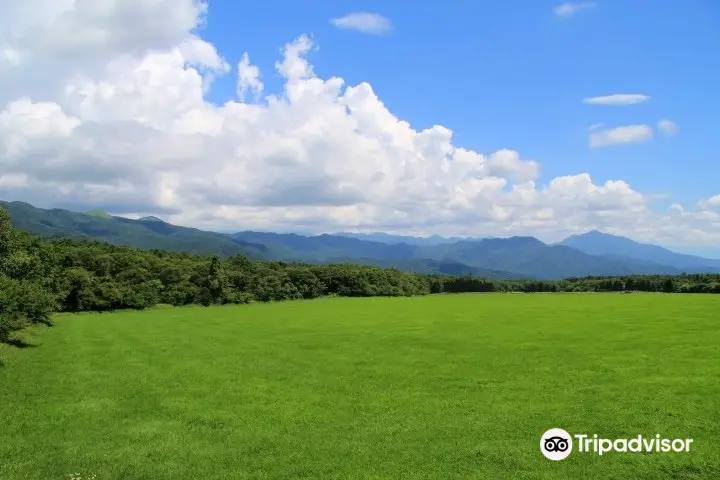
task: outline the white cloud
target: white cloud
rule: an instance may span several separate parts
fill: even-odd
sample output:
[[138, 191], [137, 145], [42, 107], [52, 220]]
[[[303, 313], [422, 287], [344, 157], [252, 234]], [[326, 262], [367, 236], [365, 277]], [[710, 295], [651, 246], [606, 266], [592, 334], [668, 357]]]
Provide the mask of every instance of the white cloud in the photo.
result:
[[568, 2], [556, 6], [554, 9], [554, 13], [559, 17], [568, 18], [574, 16], [578, 12], [585, 9], [591, 8], [596, 6], [596, 2]]
[[346, 15], [342, 17], [331, 19], [331, 23], [337, 27], [342, 29], [355, 30], [363, 33], [377, 35], [387, 33], [392, 30], [392, 25], [389, 19], [379, 14], [362, 12], [357, 12]]
[[243, 55], [238, 65], [238, 77], [237, 94], [240, 99], [244, 99], [248, 91], [251, 91], [256, 97], [262, 92], [264, 87], [262, 82], [260, 79], [260, 72], [258, 67], [250, 64], [249, 56], [246, 51]]
[[642, 142], [649, 140], [654, 136], [651, 127], [640, 124], [638, 125], [630, 125], [611, 128], [590, 133], [589, 140], [590, 147], [602, 147], [611, 145]]
[[[19, 2], [10, 1], [10, 13], [5, 17], [9, 20], [1, 25], [6, 38], [17, 47], [20, 52], [26, 52], [35, 56], [57, 57], [70, 57], [103, 55], [108, 52], [143, 52], [149, 49], [161, 49], [177, 45], [193, 29], [202, 21], [207, 8], [207, 2], [196, 0], [126, 0], [122, 1], [106, 0], [32, 0], [19, 7]], [[13, 25], [16, 18], [20, 18], [18, 24]]]
[[583, 99], [584, 103], [596, 105], [630, 105], [642, 103], [648, 101], [651, 97], [641, 94], [611, 94], [613, 95], [590, 97]]
[[[197, 35], [196, 28], [204, 20], [205, 4], [193, 0], [71, 1], [27, 0], [17, 4], [13, 23], [0, 18], [0, 37], [8, 40], [4, 51], [18, 52], [17, 61], [1, 64], [0, 87], [0, 190], [3, 198], [28, 201], [41, 206], [60, 206], [78, 209], [101, 208], [129, 216], [157, 214], [175, 223], [211, 229], [303, 230], [307, 231], [378, 230], [401, 233], [494, 236], [521, 234], [555, 240], [563, 235], [599, 228], [649, 241], [711, 243], [720, 241], [720, 225], [709, 219], [714, 200], [698, 208], [657, 214], [651, 210], [652, 196], [638, 192], [621, 179], [596, 184], [588, 173], [576, 172], [540, 183], [540, 164], [509, 148], [484, 154], [455, 144], [452, 129], [439, 125], [413, 126], [391, 112], [367, 82], [348, 86], [341, 77], [319, 78], [308, 59], [314, 42], [304, 35], [286, 45], [275, 69], [284, 81], [282, 92], [265, 93], [260, 71], [245, 55], [239, 62], [236, 81], [240, 98], [217, 106], [204, 98], [212, 77], [228, 73], [228, 66], [214, 46]], [[602, 143], [617, 143], [646, 135], [643, 125], [594, 132]], [[98, 31], [102, 31], [100, 45], [87, 45], [90, 55], [81, 46]], [[61, 39], [70, 24], [79, 31], [76, 40]], [[34, 36], [57, 39], [58, 46], [28, 40]], [[127, 25], [138, 25], [132, 40], [121, 28]], [[168, 19], [171, 25], [158, 25], [157, 18]], [[245, 103], [247, 93], [257, 97]]]
[[[206, 90], [213, 76], [227, 70], [227, 66], [217, 54], [215, 47], [193, 34], [204, 21], [208, 5], [204, 0], [32, 0], [26, 1], [0, 0], [0, 51], [5, 52], [0, 57], [0, 106], [32, 91], [33, 95], [42, 98], [58, 98], [68, 79], [76, 75], [98, 76], [111, 60], [143, 58], [150, 52], [160, 53], [175, 50], [182, 50], [187, 62], [194, 64], [204, 74]], [[12, 61], [3, 61], [2, 57], [9, 57]]]
[[704, 209], [713, 210], [711, 209], [716, 209], [720, 210], [720, 194], [719, 194], [704, 200], [700, 201], [700, 207]]
[[533, 161], [522, 160], [517, 152], [509, 149], [502, 149], [490, 155], [486, 163], [488, 175], [498, 177], [511, 179], [516, 183], [522, 183], [534, 181], [539, 174], [539, 165]]
[[670, 120], [664, 119], [659, 121], [657, 125], [660, 132], [669, 137], [674, 136], [678, 133], [679, 129], [678, 125], [674, 122]]

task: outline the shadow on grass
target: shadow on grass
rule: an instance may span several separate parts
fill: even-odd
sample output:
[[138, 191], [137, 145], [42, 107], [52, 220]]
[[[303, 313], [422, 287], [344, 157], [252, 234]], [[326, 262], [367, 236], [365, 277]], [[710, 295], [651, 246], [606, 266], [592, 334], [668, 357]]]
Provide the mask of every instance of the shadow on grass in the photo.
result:
[[[26, 349], [27, 348], [36, 348], [41, 345], [37, 343], [33, 343], [23, 339], [18, 338], [14, 338], [4, 341], [0, 341], [0, 346], [5, 345], [12, 348]], [[4, 368], [7, 364], [6, 359], [2, 358], [2, 355], [0, 355], [0, 368]]]
[[23, 349], [26, 348], [35, 348], [39, 346], [39, 344], [31, 343], [26, 341], [22, 339], [11, 339], [4, 342], [4, 343], [10, 346]]

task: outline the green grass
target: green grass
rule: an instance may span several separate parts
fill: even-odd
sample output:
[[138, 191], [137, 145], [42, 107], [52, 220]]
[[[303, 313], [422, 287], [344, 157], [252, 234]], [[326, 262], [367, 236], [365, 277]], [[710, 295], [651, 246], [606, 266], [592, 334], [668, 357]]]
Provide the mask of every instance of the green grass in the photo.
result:
[[[497, 294], [380, 299], [328, 299], [235, 307], [160, 309], [150, 311], [58, 316], [56, 327], [37, 331], [35, 348], [4, 349], [5, 366], [0, 369], [0, 479], [69, 479], [72, 472], [103, 479], [466, 479], [539, 478], [677, 479], [720, 478], [720, 295], [620, 295], [606, 294], [503, 295]], [[615, 438], [645, 435], [695, 439], [690, 453], [588, 455], [575, 452], [559, 463], [546, 460], [539, 451], [540, 434], [551, 427]]]

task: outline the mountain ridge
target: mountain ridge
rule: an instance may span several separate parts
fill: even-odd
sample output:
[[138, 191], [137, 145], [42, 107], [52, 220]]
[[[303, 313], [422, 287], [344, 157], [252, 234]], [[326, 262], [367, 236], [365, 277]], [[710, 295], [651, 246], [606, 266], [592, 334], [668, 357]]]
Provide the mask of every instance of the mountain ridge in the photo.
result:
[[638, 242], [626, 237], [614, 235], [594, 230], [585, 233], [570, 236], [557, 244], [568, 246], [592, 255], [611, 256], [617, 258], [630, 258], [638, 261], [642, 261], [665, 265], [691, 273], [708, 271], [715, 272], [720, 271], [720, 260], [706, 258], [698, 256], [678, 253], [657, 245]]
[[[242, 254], [254, 259], [298, 261], [310, 261], [318, 263], [341, 263], [351, 261], [385, 267], [400, 267], [405, 270], [419, 273], [448, 275], [457, 273], [494, 278], [519, 279], [528, 277], [512, 273], [459, 265], [449, 262], [438, 262], [414, 258], [401, 248], [391, 247], [396, 253], [388, 258], [362, 258], [357, 255], [347, 256], [347, 251], [340, 249], [323, 252], [319, 259], [293, 248], [274, 249], [262, 243], [252, 241], [252, 238], [263, 238], [270, 246], [275, 246], [268, 238], [288, 239], [308, 243], [308, 238], [319, 238], [322, 242], [339, 243], [343, 238], [329, 235], [310, 237], [294, 234], [281, 234], [257, 232], [245, 232], [248, 239], [239, 238], [237, 234], [210, 232], [188, 227], [177, 226], [161, 221], [142, 219], [137, 220], [114, 216], [90, 214], [61, 209], [41, 209], [24, 202], [9, 202], [0, 200], [0, 206], [9, 209], [14, 227], [31, 234], [44, 236], [49, 239], [68, 238], [83, 240], [91, 239], [141, 248], [155, 248], [173, 251], [182, 251], [203, 255], [227, 255]], [[365, 246], [371, 250], [386, 246], [382, 244]], [[313, 245], [306, 245], [304, 250], [311, 251]], [[283, 244], [276, 240], [274, 244]]]
[[[246, 231], [231, 233], [212, 232], [169, 224], [156, 217], [146, 217], [137, 220], [119, 217], [83, 213], [60, 209], [41, 209], [23, 202], [0, 202], [0, 206], [9, 208], [15, 226], [29, 233], [53, 238], [62, 237], [93, 239], [144, 248], [154, 248], [208, 255], [231, 255], [240, 253], [256, 259], [321, 263], [352, 262], [430, 274], [467, 275], [500, 278], [556, 279], [569, 277], [696, 273], [720, 271], [720, 261], [672, 252], [661, 247], [594, 231], [571, 236], [561, 242], [549, 244], [529, 235], [504, 238], [471, 238], [455, 239], [438, 236], [422, 238], [388, 234], [356, 234], [355, 238], [339, 234], [301, 235], [293, 233]], [[373, 241], [366, 238], [378, 238], [385, 241]], [[668, 259], [667, 263], [660, 262], [657, 258]]]
[[142, 248], [155, 248], [173, 251], [186, 251], [192, 253], [229, 255], [241, 253], [256, 259], [261, 258], [266, 250], [265, 246], [238, 241], [222, 235], [193, 228], [176, 226], [162, 222], [150, 222], [112, 216], [106, 217], [60, 209], [41, 209], [24, 202], [12, 202], [0, 201], [0, 206], [8, 209], [11, 215], [12, 222], [16, 228], [34, 235], [41, 235], [49, 239], [58, 238], [92, 239]]

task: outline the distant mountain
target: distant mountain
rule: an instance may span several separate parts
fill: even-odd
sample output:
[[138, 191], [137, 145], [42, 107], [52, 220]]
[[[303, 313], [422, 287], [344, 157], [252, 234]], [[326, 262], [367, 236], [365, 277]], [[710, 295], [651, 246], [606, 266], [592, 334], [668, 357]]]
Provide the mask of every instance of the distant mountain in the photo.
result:
[[344, 232], [332, 234], [338, 236], [382, 243], [391, 244], [405, 243], [409, 245], [436, 245], [452, 243], [465, 239], [457, 238], [448, 238], [436, 235], [428, 237], [418, 237], [398, 235], [394, 235], [380, 232], [368, 233], [351, 233]]
[[332, 258], [325, 262], [316, 262], [319, 263], [352, 263], [357, 264], [370, 265], [382, 268], [394, 268], [402, 271], [411, 272], [422, 274], [436, 274], [454, 276], [468, 276], [491, 279], [518, 280], [530, 280], [535, 279], [535, 277], [502, 271], [473, 267], [458, 262], [450, 261], [440, 261], [429, 259], [397, 260], [386, 260], [370, 258]]
[[100, 218], [104, 218], [109, 219], [113, 218], [111, 215], [103, 210], [95, 209], [97, 210], [92, 210], [85, 212], [88, 215]]
[[8, 208], [14, 225], [20, 230], [50, 238], [66, 237], [85, 239], [93, 239], [142, 248], [154, 248], [172, 251], [183, 251], [199, 254], [210, 254], [229, 255], [241, 253], [253, 258], [262, 258], [268, 250], [264, 245], [234, 240], [226, 235], [189, 228], [171, 225], [163, 222], [135, 220], [120, 217], [102, 216], [59, 209], [41, 209], [22, 202], [0, 202], [0, 207]]
[[140, 221], [147, 222], [151, 222], [168, 223], [163, 220], [157, 217], [153, 216], [147, 216], [137, 219]]
[[112, 216], [97, 211], [82, 213], [59, 209], [41, 209], [22, 202], [0, 202], [0, 207], [8, 208], [14, 225], [20, 230], [50, 238], [65, 238], [92, 239], [142, 248], [154, 248], [200, 254], [230, 255], [240, 253], [256, 259], [309, 261], [314, 263], [353, 262], [422, 273], [455, 275], [460, 274], [497, 278], [519, 278], [515, 274], [470, 267], [453, 262], [441, 262], [425, 259], [415, 259], [413, 249], [407, 245], [393, 245], [325, 235], [305, 237], [300, 235], [253, 232], [243, 232], [230, 235], [171, 225], [156, 217], [146, 217], [136, 220]]
[[340, 258], [370, 258], [380, 260], [410, 260], [416, 258], [415, 249], [407, 244], [388, 244], [326, 234], [315, 236], [305, 236], [294, 234], [286, 234], [246, 231], [233, 234], [230, 238], [247, 242], [261, 243], [267, 246], [274, 258], [286, 260], [311, 260], [325, 262]]
[[231, 235], [234, 239], [249, 242], [261, 243], [267, 246], [269, 251], [267, 258], [283, 260], [297, 260], [316, 263], [356, 263], [425, 274], [462, 275], [499, 279], [535, 278], [528, 276], [496, 269], [489, 269], [481, 267], [473, 267], [451, 260], [437, 260], [418, 257], [418, 247], [404, 243], [383, 243], [336, 235], [325, 234], [314, 236], [245, 231]]
[[486, 239], [475, 241], [464, 241], [432, 247], [422, 247], [421, 254], [430, 258], [456, 261], [474, 267], [480, 267], [511, 272], [525, 276], [530, 276], [542, 279], [556, 279], [577, 276], [609, 276], [638, 274], [681, 273], [672, 267], [644, 263], [631, 260], [623, 260], [591, 255], [570, 247], [561, 245], [554, 246], [548, 245], [533, 237], [511, 237]]
[[640, 243], [625, 237], [612, 235], [594, 230], [580, 235], [573, 235], [562, 241], [560, 245], [568, 246], [589, 254], [603, 256], [620, 261], [630, 260], [661, 265], [666, 265], [685, 272], [715, 272], [720, 271], [720, 260], [710, 259], [692, 255], [677, 253], [656, 245]]
[[720, 247], [716, 246], [689, 246], [667, 245], [665, 248], [676, 253], [684, 254], [701, 257], [714, 260], [720, 260]]
[[466, 239], [459, 240], [440, 237], [419, 238], [385, 234], [337, 234], [307, 235], [246, 231], [231, 234], [211, 232], [172, 225], [152, 216], [136, 220], [96, 213], [81, 213], [58, 209], [45, 210], [20, 202], [0, 202], [9, 209], [14, 223], [21, 230], [50, 237], [91, 238], [118, 244], [203, 254], [233, 255], [240, 252], [252, 258], [315, 263], [352, 262], [429, 274], [466, 275], [495, 278], [521, 278], [558, 279], [567, 277], [632, 275], [637, 274], [678, 274], [684, 272], [720, 272], [720, 261], [676, 253], [657, 246], [638, 243], [626, 238], [594, 232], [570, 237], [559, 244], [549, 245], [533, 237]]

